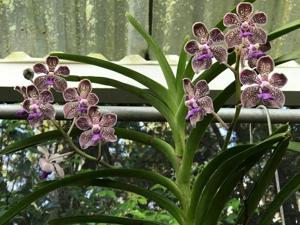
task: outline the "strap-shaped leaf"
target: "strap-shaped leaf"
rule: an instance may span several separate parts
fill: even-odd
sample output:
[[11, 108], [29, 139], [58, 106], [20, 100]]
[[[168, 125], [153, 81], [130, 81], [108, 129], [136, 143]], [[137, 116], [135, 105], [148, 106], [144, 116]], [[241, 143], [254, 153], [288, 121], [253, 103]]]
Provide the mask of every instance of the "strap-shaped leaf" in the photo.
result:
[[[145, 133], [128, 129], [123, 128], [115, 127], [115, 132], [118, 138], [122, 138], [135, 141], [149, 145], [164, 154], [171, 163], [174, 169], [176, 167], [176, 158], [173, 147], [168, 143], [159, 138], [154, 137]], [[55, 131], [50, 131], [20, 140], [13, 143], [0, 151], [0, 155], [6, 155], [14, 153], [20, 150], [40, 144], [55, 139], [59, 139], [62, 137], [60, 131], [54, 130]], [[77, 129], [74, 129], [70, 136], [78, 135], [81, 132]]]
[[169, 95], [167, 92], [166, 88], [161, 85], [147, 76], [136, 71], [108, 61], [91, 57], [79, 55], [70, 54], [62, 53], [51, 53], [50, 55], [56, 56], [62, 59], [74, 61], [87, 64], [93, 65], [107, 69], [121, 74], [132, 79], [133, 79], [146, 87], [154, 93], [155, 93], [162, 99]]
[[[205, 217], [207, 218], [204, 223], [206, 225], [213, 225], [217, 224], [220, 215], [228, 200], [228, 197], [242, 177], [246, 174], [249, 169], [257, 163], [266, 152], [267, 151], [258, 151], [257, 153], [245, 161], [241, 166], [241, 167], [228, 176], [227, 176], [222, 185], [218, 190], [211, 202], [209, 208]], [[280, 161], [286, 149], [286, 147], [289, 141], [289, 137], [280, 142], [277, 146], [272, 154], [272, 157], [269, 159], [265, 169], [265, 171], [269, 173], [267, 177], [265, 176], [264, 171], [260, 177], [261, 182], [260, 183], [261, 186], [258, 188], [265, 190], [266, 186], [264, 184], [269, 182], [274, 176], [274, 173], [278, 164]], [[249, 205], [246, 201], [247, 209], [251, 211], [251, 204]], [[245, 223], [239, 222], [236, 224], [247, 224]], [[256, 191], [256, 194], [260, 195], [261, 194]], [[256, 196], [253, 197], [261, 199]], [[271, 170], [269, 172], [267, 168]], [[262, 179], [266, 178], [266, 180]], [[259, 186], [259, 184], [256, 185]]]
[[206, 215], [205, 214], [206, 220], [204, 221], [204, 225], [217, 225], [219, 217], [226, 204], [228, 200], [228, 196], [232, 193], [234, 189], [238, 184], [241, 180], [241, 179], [262, 157], [266, 152], [267, 151], [259, 151], [253, 155], [242, 162], [239, 168], [234, 171], [228, 176], [224, 179], [223, 183], [217, 191], [213, 198], [210, 202]]
[[247, 150], [241, 152], [228, 159], [221, 164], [212, 175], [209, 179], [202, 192], [198, 201], [195, 213], [197, 216], [195, 219], [195, 224], [200, 225], [204, 223], [205, 219], [205, 215], [207, 211], [207, 207], [215, 194], [224, 181], [224, 177], [230, 176], [230, 174], [234, 172], [241, 165], [243, 161], [252, 156], [258, 152], [265, 152], [271, 149], [274, 144], [280, 141], [286, 137], [286, 133], [281, 133], [270, 137], [256, 145], [247, 149]]
[[229, 149], [227, 151], [223, 151], [221, 152], [208, 163], [200, 174], [196, 177], [192, 190], [191, 201], [189, 211], [189, 217], [194, 217], [195, 213], [196, 206], [200, 195], [208, 181], [210, 177], [215, 171], [221, 163], [239, 153], [254, 145], [247, 144], [249, 145], [239, 145]]
[[124, 90], [134, 94], [144, 99], [150, 104], [156, 108], [166, 119], [169, 122], [173, 120], [172, 115], [173, 115], [173, 111], [158, 98], [152, 95], [148, 90], [144, 90], [128, 84], [115, 80], [109, 78], [92, 76], [68, 76], [66, 79], [70, 81], [79, 81], [83, 79], [89, 79], [91, 82], [101, 84], [112, 86], [122, 90]]
[[238, 222], [244, 224], [244, 222], [248, 221], [253, 214], [258, 205], [260, 200], [264, 194], [267, 188], [271, 182], [274, 176], [276, 170], [286, 150], [289, 143], [289, 137], [287, 137], [276, 147], [271, 157], [267, 162], [262, 172], [259, 176], [258, 180], [255, 184], [253, 188], [247, 197], [245, 204], [241, 209], [238, 218]]
[[132, 140], [142, 143], [150, 145], [164, 154], [171, 163], [174, 169], [177, 165], [176, 158], [174, 151], [174, 148], [168, 143], [159, 138], [154, 137], [150, 135], [140, 132], [123, 128], [115, 128], [117, 136], [121, 138]]
[[180, 100], [183, 95], [183, 87], [182, 80], [185, 76], [185, 72], [187, 59], [187, 54], [184, 49], [185, 45], [189, 39], [189, 36], [186, 36], [184, 40], [184, 42], [181, 48], [180, 52], [179, 59], [177, 67], [176, 76], [176, 85], [177, 99]]
[[281, 205], [290, 198], [292, 194], [299, 190], [300, 186], [300, 172], [297, 174], [291, 179], [288, 182], [281, 190], [276, 196], [272, 202], [267, 208], [260, 218], [259, 223], [258, 221], [257, 225], [268, 225], [272, 223], [272, 220], [275, 214], [278, 210]]
[[153, 51], [158, 62], [159, 63], [163, 73], [166, 81], [171, 93], [176, 93], [176, 83], [174, 74], [161, 49], [154, 39], [146, 32], [140, 23], [133, 17], [128, 13], [127, 12], [126, 16], [128, 20], [134, 28], [138, 31], [148, 44], [149, 46]]
[[278, 57], [274, 60], [276, 65], [279, 65], [290, 61], [299, 59], [300, 57], [300, 53], [298, 50], [297, 52], [293, 52], [288, 54], [283, 55], [279, 57]]
[[82, 223], [86, 224], [93, 223], [107, 223], [111, 224], [132, 225], [164, 225], [164, 224], [157, 222], [144, 220], [138, 219], [126, 218], [111, 216], [101, 215], [97, 215], [95, 216], [76, 216], [54, 219], [48, 222], [49, 225], [60, 225], [75, 224]]
[[84, 182], [90, 182], [96, 178], [113, 177], [130, 177], [142, 179], [164, 186], [174, 194], [179, 199], [181, 199], [181, 195], [180, 191], [176, 185], [169, 179], [154, 172], [136, 169], [104, 169], [102, 170], [87, 172], [67, 177], [63, 179], [46, 183], [32, 193], [26, 196], [19, 201], [12, 204], [6, 212], [1, 215], [0, 220], [0, 225], [5, 225], [8, 221], [33, 202], [48, 193], [58, 188], [66, 186], [72, 186], [80, 184]]
[[288, 150], [294, 151], [295, 152], [299, 152], [300, 154], [300, 142], [290, 141], [288, 148]]
[[42, 143], [58, 138], [62, 135], [61, 134], [59, 131], [55, 130], [53, 131], [51, 131], [43, 133], [17, 141], [7, 146], [7, 147], [0, 151], [0, 156], [3, 155], [11, 154], [23, 149]]
[[283, 26], [268, 34], [268, 41], [271, 41], [286, 34], [291, 32], [300, 28], [300, 19], [299, 19], [297, 20], [296, 20], [284, 25]]

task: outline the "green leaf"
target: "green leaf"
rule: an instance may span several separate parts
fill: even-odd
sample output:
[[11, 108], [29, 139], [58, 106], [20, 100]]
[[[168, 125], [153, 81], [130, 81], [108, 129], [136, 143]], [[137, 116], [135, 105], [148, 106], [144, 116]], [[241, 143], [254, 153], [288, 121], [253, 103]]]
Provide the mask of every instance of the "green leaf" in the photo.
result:
[[182, 79], [185, 77], [186, 64], [187, 60], [187, 54], [184, 49], [185, 45], [189, 39], [189, 36], [186, 36], [184, 40], [184, 42], [181, 48], [180, 55], [179, 54], [179, 59], [177, 67], [176, 78], [176, 83], [177, 99], [180, 101], [183, 95]]
[[51, 131], [43, 133], [17, 141], [11, 144], [2, 150], [0, 152], [0, 156], [2, 155], [11, 154], [18, 151], [35, 145], [46, 142], [53, 139], [59, 138], [61, 135], [59, 131], [55, 130], [53, 131]]
[[210, 177], [215, 171], [221, 163], [239, 153], [247, 149], [253, 145], [248, 144], [250, 145], [239, 145], [229, 149], [226, 151], [221, 152], [208, 163], [203, 170], [196, 178], [192, 189], [191, 202], [189, 212], [189, 217], [194, 217], [195, 213], [197, 202], [203, 189], [207, 183]]
[[[175, 195], [179, 199], [181, 199], [181, 193], [176, 184], [169, 179], [154, 172], [136, 169], [102, 169], [102, 170], [87, 172], [75, 175], [70, 176], [63, 179], [51, 182], [45, 183], [39, 188], [32, 193], [26, 196], [19, 201], [14, 203], [10, 207], [5, 213], [1, 215], [0, 220], [0, 225], [7, 224], [8, 221], [33, 202], [48, 193], [58, 188], [66, 186], [83, 185], [84, 182], [91, 182], [97, 178], [110, 177], [130, 177], [142, 179], [153, 182], [155, 184], [159, 184], [164, 186]], [[175, 210], [174, 208], [170, 210]]]
[[289, 137], [287, 137], [277, 146], [272, 154], [271, 158], [268, 160], [262, 172], [259, 176], [258, 180], [255, 184], [248, 196], [245, 203], [241, 209], [238, 218], [238, 223], [244, 224], [247, 220], [248, 222], [250, 218], [253, 214], [258, 205], [260, 200], [264, 194], [267, 188], [271, 182], [274, 176], [276, 170], [286, 150], [289, 143]]
[[299, 190], [300, 186], [300, 173], [298, 173], [291, 179], [288, 182], [281, 190], [276, 196], [272, 202], [267, 208], [260, 218], [259, 223], [258, 221], [257, 225], [268, 225], [272, 223], [272, 220], [275, 214], [278, 210], [281, 205], [290, 198], [292, 194]]
[[207, 207], [210, 203], [213, 198], [214, 194], [218, 191], [219, 187], [224, 183], [224, 177], [230, 176], [230, 174], [234, 173], [239, 166], [243, 163], [243, 161], [250, 157], [259, 152], [263, 153], [271, 149], [274, 144], [280, 141], [286, 137], [286, 133], [282, 133], [280, 134], [276, 134], [268, 138], [256, 145], [247, 149], [247, 150], [243, 151], [224, 161], [223, 163], [219, 165], [215, 172], [210, 177], [201, 194], [197, 204], [195, 215], [198, 215], [195, 219], [195, 224], [200, 225], [204, 223], [205, 219], [205, 215], [208, 209]]
[[168, 143], [164, 141], [159, 138], [154, 137], [144, 133], [128, 129], [122, 128], [115, 128], [117, 136], [122, 138], [136, 141], [142, 143], [147, 144], [152, 146], [159, 151], [162, 152], [171, 163], [174, 169], [175, 167], [176, 169], [177, 163], [176, 156], [174, 152], [174, 148]]
[[262, 157], [266, 152], [264, 151], [257, 151], [255, 154], [243, 161], [239, 167], [226, 177], [220, 187], [217, 191], [212, 200], [210, 201], [209, 206], [207, 212], [205, 216], [206, 218], [204, 222], [204, 225], [217, 225], [219, 217], [226, 204], [228, 200], [228, 196], [232, 193], [234, 189], [238, 184], [241, 180], [241, 179], [255, 164], [259, 162]]
[[111, 70], [112, 71], [119, 73], [136, 81], [148, 88], [155, 94], [161, 98], [161, 99], [165, 99], [169, 95], [167, 89], [160, 84], [155, 81], [151, 79], [147, 76], [136, 71], [108, 61], [95, 58], [91, 57], [78, 55], [62, 53], [51, 53], [50, 55], [56, 56], [60, 58], [61, 59], [69, 60], [96, 66]]
[[150, 104], [156, 108], [166, 119], [169, 122], [173, 120], [172, 115], [173, 115], [173, 111], [158, 98], [152, 95], [148, 90], [144, 90], [128, 84], [115, 80], [109, 78], [93, 76], [68, 76], [66, 79], [70, 81], [79, 81], [83, 79], [89, 79], [91, 82], [101, 84], [112, 86], [122, 90], [124, 90], [134, 94], [144, 99]]
[[295, 152], [299, 152], [300, 154], [300, 142], [290, 141], [288, 148], [288, 150], [294, 151]]
[[163, 53], [161, 49], [154, 39], [148, 34], [137, 20], [128, 13], [126, 13], [126, 16], [128, 20], [131, 24], [141, 35], [147, 42], [149, 46], [153, 51], [158, 62], [159, 63], [164, 75], [166, 81], [171, 93], [176, 93], [176, 84], [174, 75], [172, 70]]
[[299, 59], [300, 57], [300, 52], [298, 51], [296, 52], [294, 52], [283, 55], [279, 57], [274, 60], [275, 61], [275, 65], [279, 65], [290, 61]]
[[75, 216], [60, 218], [54, 219], [48, 222], [49, 225], [63, 225], [68, 224], [89, 223], [106, 223], [112, 224], [133, 225], [164, 225], [161, 223], [150, 221], [137, 219], [127, 218], [118, 217], [102, 215], [98, 215], [96, 216]]
[[284, 25], [283, 26], [268, 34], [268, 41], [271, 41], [288, 33], [298, 29], [300, 28], [300, 19], [299, 19], [297, 20], [296, 20]]

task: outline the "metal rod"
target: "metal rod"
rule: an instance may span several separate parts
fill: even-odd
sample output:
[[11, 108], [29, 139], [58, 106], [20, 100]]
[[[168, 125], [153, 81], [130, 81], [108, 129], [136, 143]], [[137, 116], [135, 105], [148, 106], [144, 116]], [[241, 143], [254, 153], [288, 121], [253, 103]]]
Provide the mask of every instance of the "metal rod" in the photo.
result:
[[[147, 106], [100, 106], [100, 111], [104, 112], [112, 112], [117, 113], [119, 121], [166, 121], [161, 115], [155, 108]], [[300, 109], [269, 109], [271, 119], [273, 123], [282, 123], [291, 122], [295, 123], [300, 122]], [[266, 118], [265, 113], [263, 109], [249, 109], [243, 108], [239, 118], [239, 122], [266, 123]], [[19, 104], [0, 104], [0, 119], [25, 119], [17, 116], [17, 111], [22, 109]], [[234, 108], [223, 108], [219, 110], [218, 115], [226, 122], [230, 122], [234, 115]], [[63, 106], [59, 105], [55, 105], [56, 114], [56, 118], [60, 120], [64, 119], [63, 112]]]

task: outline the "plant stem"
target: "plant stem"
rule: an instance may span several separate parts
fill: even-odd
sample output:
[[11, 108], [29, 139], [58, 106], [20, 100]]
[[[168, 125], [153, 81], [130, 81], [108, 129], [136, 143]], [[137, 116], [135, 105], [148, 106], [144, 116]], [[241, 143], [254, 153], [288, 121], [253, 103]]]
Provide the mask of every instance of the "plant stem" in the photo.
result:
[[76, 120], [75, 118], [74, 118], [70, 127], [67, 133], [68, 136], [70, 136], [70, 134], [74, 127]]
[[107, 167], [108, 168], [114, 168], [113, 166], [109, 164], [102, 160], [96, 160], [98, 159], [80, 150], [74, 143], [70, 137], [55, 120], [52, 120], [52, 122], [57, 129], [61, 132], [64, 138], [67, 142], [73, 149], [75, 152], [84, 157], [90, 160], [95, 161], [103, 166]]
[[[227, 148], [228, 144], [230, 140], [232, 133], [237, 123], [241, 109], [240, 101], [241, 89], [241, 84], [239, 78], [239, 72], [240, 60], [240, 56], [238, 52], [236, 53], [237, 55], [236, 60], [235, 67], [233, 72], [235, 77], [235, 82], [236, 104], [236, 108], [234, 117], [227, 132], [227, 133], [222, 150], [228, 149]], [[232, 68], [231, 65], [230, 68]], [[225, 65], [226, 67], [226, 64]]]

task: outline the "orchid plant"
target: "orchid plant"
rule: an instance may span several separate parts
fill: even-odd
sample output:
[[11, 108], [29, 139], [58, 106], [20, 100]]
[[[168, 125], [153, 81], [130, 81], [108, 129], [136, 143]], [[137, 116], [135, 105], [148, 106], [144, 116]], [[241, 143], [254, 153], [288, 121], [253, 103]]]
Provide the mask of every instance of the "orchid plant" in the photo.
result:
[[[21, 116], [26, 117], [33, 128], [38, 128], [48, 119], [58, 130], [48, 131], [52, 138], [63, 139], [70, 147], [69, 152], [60, 153], [56, 152], [49, 153], [43, 142], [48, 140], [46, 134], [40, 134], [2, 150], [0, 154], [9, 154], [33, 145], [38, 145], [42, 154], [39, 162], [41, 179], [47, 179], [52, 172], [58, 179], [49, 181], [40, 186], [28, 196], [11, 206], [0, 218], [0, 224], [5, 224], [19, 212], [34, 201], [53, 190], [67, 186], [92, 186], [109, 187], [139, 194], [166, 210], [181, 225], [217, 225], [230, 195], [236, 188], [243, 188], [243, 178], [251, 168], [261, 160], [265, 159], [265, 167], [250, 190], [240, 191], [240, 206], [236, 224], [247, 225], [253, 217], [261, 199], [272, 180], [275, 172], [289, 144], [290, 136], [288, 125], [281, 126], [270, 134], [265, 140], [255, 144], [244, 144], [229, 148], [230, 139], [237, 123], [242, 106], [248, 108], [264, 106], [266, 108], [280, 108], [284, 107], [285, 97], [280, 89], [288, 82], [285, 74], [273, 73], [274, 66], [296, 58], [287, 56], [272, 59], [267, 53], [273, 40], [299, 27], [299, 23], [291, 23], [268, 34], [261, 27], [268, 22], [265, 12], [254, 12], [252, 3], [242, 1], [233, 11], [226, 14], [220, 24], [209, 31], [202, 22], [197, 22], [191, 27], [195, 39], [186, 39], [181, 50], [177, 71], [175, 76], [162, 51], [156, 42], [131, 15], [127, 14], [128, 20], [145, 39], [155, 55], [160, 65], [167, 84], [167, 88], [138, 72], [104, 60], [83, 56], [53, 52], [46, 60], [46, 65], [39, 63], [24, 72], [25, 78], [31, 80], [32, 84], [26, 87], [16, 87], [23, 97]], [[102, 113], [98, 96], [92, 92], [92, 83], [97, 83], [112, 86], [135, 94], [157, 109], [169, 124], [173, 139], [171, 143], [145, 133], [116, 127], [117, 115], [113, 113]], [[124, 138], [150, 145], [165, 156], [174, 172], [174, 177], [166, 177], [154, 171], [130, 168], [119, 168], [104, 161], [100, 156], [94, 157], [86, 153], [85, 149], [108, 142], [115, 142], [119, 138]], [[197, 175], [193, 170], [195, 154], [205, 131], [214, 118], [227, 130], [223, 147], [203, 168]], [[148, 91], [110, 78], [69, 75], [71, 70], [66, 66], [58, 66], [59, 58], [99, 66], [117, 72], [134, 80], [148, 88]], [[90, 222], [127, 224], [163, 224], [158, 221], [152, 221], [106, 215], [83, 215], [51, 220], [48, 224], [92, 223]], [[270, 224], [274, 215], [287, 198], [300, 187], [300, 174], [287, 183], [262, 213], [257, 224], [262, 225]], [[63, 171], [63, 161], [78, 154], [85, 159], [99, 163], [103, 168], [99, 170], [65, 175]], [[213, 99], [209, 95], [209, 83], [225, 69], [232, 71], [235, 80]], [[63, 108], [65, 118], [73, 121], [68, 130], [55, 120], [55, 112], [53, 91], [61, 92], [66, 103]], [[236, 101], [236, 112], [231, 124], [224, 123], [217, 112], [234, 93]], [[167, 195], [140, 187], [133, 180], [142, 179], [152, 185], [162, 185], [169, 191]], [[68, 87], [67, 81], [79, 81], [78, 88]], [[282, 213], [281, 220], [285, 220]], [[79, 133], [79, 146], [77, 143]]]

